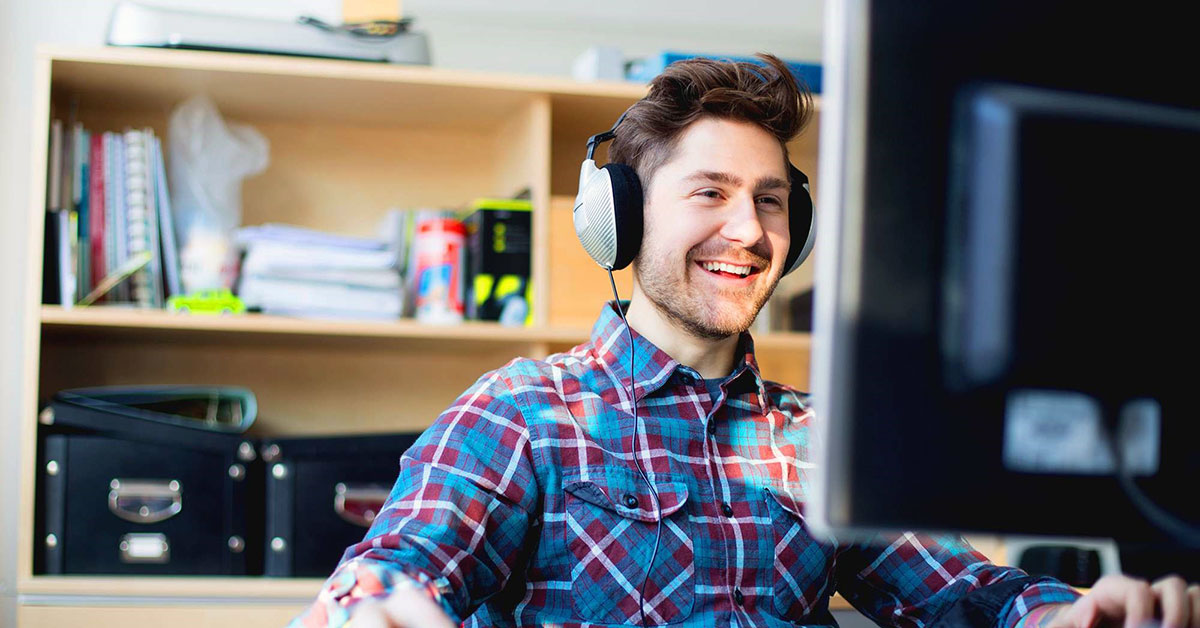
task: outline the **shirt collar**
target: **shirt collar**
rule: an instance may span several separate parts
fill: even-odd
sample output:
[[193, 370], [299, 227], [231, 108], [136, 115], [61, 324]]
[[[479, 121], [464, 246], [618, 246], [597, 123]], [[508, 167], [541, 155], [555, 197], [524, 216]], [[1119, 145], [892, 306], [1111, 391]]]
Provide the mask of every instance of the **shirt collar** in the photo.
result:
[[[630, 351], [633, 351], [633, 374], [638, 398], [643, 398], [661, 388], [676, 370], [683, 369], [694, 377], [699, 375], [693, 370], [680, 364], [631, 327], [633, 342], [631, 346], [626, 325], [616, 310], [616, 301], [609, 301], [604, 305], [591, 333], [593, 349], [600, 360], [623, 385], [627, 385], [630, 378]], [[739, 359], [726, 386], [727, 390], [736, 383], [747, 388], [741, 390], [756, 392], [760, 407], [765, 407], [765, 388], [754, 353], [753, 339], [748, 332], [742, 332], [739, 338], [737, 353]], [[622, 300], [622, 309], [627, 310], [628, 302]]]
[[745, 387], [738, 389], [742, 392], [755, 392], [760, 410], [765, 411], [767, 398], [765, 384], [760, 372], [755, 353], [753, 338], [749, 332], [745, 331], [740, 334], [737, 352], [738, 357], [738, 364], [733, 371], [730, 383], [727, 387], [727, 392], [733, 391], [730, 387], [736, 384]]

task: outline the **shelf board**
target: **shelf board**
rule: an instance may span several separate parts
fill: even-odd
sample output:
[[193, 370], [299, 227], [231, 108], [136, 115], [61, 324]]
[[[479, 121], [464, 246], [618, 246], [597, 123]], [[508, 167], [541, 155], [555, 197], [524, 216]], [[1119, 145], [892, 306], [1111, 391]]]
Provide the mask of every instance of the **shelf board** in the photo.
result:
[[21, 595], [58, 596], [103, 596], [115, 598], [132, 597], [140, 599], [161, 597], [176, 600], [180, 598], [238, 599], [305, 604], [315, 598], [324, 580], [316, 578], [272, 578], [257, 576], [227, 577], [169, 576], [109, 576], [33, 576], [23, 581], [20, 586]]
[[99, 106], [116, 111], [165, 111], [197, 92], [210, 95], [224, 115], [237, 119], [264, 119], [301, 122], [335, 120], [348, 124], [399, 126], [447, 126], [486, 129], [499, 125], [512, 110], [541, 96], [591, 99], [600, 102], [632, 103], [646, 94], [646, 84], [616, 81], [580, 82], [565, 78], [457, 70], [437, 67], [249, 54], [143, 48], [41, 46], [38, 52], [52, 64], [51, 79], [56, 91], [80, 95], [84, 105]]
[[602, 80], [585, 82], [556, 76], [463, 70], [429, 66], [381, 63], [279, 55], [109, 46], [41, 45], [39, 51], [55, 60], [97, 64], [238, 72], [391, 82], [488, 88], [527, 92], [631, 98], [640, 98], [646, 94], [647, 84], [638, 82]]
[[[563, 77], [474, 71], [437, 67], [239, 53], [143, 48], [41, 45], [38, 54], [51, 63], [54, 88], [85, 96], [85, 100], [114, 111], [164, 111], [196, 93], [206, 93], [216, 101], [223, 114], [236, 118], [304, 121], [336, 119], [346, 123], [396, 126], [450, 125], [461, 128], [488, 128], [497, 125], [514, 108], [540, 95], [548, 95], [557, 107], [566, 107], [573, 115], [559, 120], [584, 120], [589, 133], [593, 132], [592, 117], [608, 120], [648, 93], [648, 84], [628, 81], [578, 81]], [[814, 104], [819, 111], [822, 98], [814, 95]]]
[[108, 331], [156, 331], [236, 334], [284, 337], [307, 336], [331, 338], [402, 339], [421, 339], [506, 344], [549, 342], [576, 342], [586, 338], [587, 333], [581, 330], [503, 326], [497, 323], [472, 321], [449, 325], [424, 324], [410, 319], [387, 321], [360, 321], [318, 320], [258, 314], [230, 315], [177, 314], [165, 311], [106, 306], [65, 309], [48, 305], [41, 308], [41, 321], [44, 330], [101, 333]]
[[[303, 605], [314, 600], [323, 583], [322, 579], [303, 578], [293, 579], [250, 576], [241, 577], [137, 576], [35, 576], [23, 582], [20, 587], [21, 595], [56, 596], [105, 596], [111, 598], [109, 603], [118, 602], [124, 597], [137, 598], [143, 605], [146, 598], [162, 598], [178, 603], [181, 598], [219, 600], [224, 601], [241, 600], [265, 603], [295, 603]], [[834, 610], [850, 610], [854, 608], [836, 593], [831, 599], [830, 608]]]
[[[488, 322], [470, 321], [452, 325], [430, 325], [407, 319], [391, 321], [343, 321], [315, 320], [258, 314], [230, 315], [175, 314], [164, 311], [105, 306], [65, 309], [59, 306], [45, 305], [41, 309], [41, 322], [44, 334], [105, 335], [109, 334], [159, 332], [171, 335], [206, 334], [238, 335], [284, 339], [309, 337], [333, 341], [337, 339], [428, 340], [483, 344], [521, 344], [544, 343], [558, 345], [572, 345], [584, 342], [589, 336], [589, 330], [564, 328], [510, 327]], [[756, 349], [806, 351], [811, 348], [811, 335], [806, 333], [781, 332], [758, 336], [755, 340]]]

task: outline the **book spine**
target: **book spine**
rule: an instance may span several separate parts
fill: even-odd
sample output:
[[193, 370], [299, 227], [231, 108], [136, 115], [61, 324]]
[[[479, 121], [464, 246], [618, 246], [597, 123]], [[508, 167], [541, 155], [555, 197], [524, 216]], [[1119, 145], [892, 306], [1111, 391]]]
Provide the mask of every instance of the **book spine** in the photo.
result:
[[74, 211], [73, 194], [73, 179], [72, 174], [74, 163], [72, 146], [74, 122], [71, 122], [63, 127], [60, 139], [62, 146], [59, 164], [60, 174], [59, 183], [60, 187], [59, 198], [59, 209]]
[[104, 140], [102, 134], [93, 134], [90, 139], [89, 188], [88, 194], [89, 206], [89, 238], [91, 270], [90, 275], [90, 287], [94, 288], [102, 281], [107, 271], [105, 244], [105, 203], [104, 180]]
[[82, 203], [84, 184], [82, 173], [87, 157], [85, 149], [85, 133], [82, 123], [76, 122], [72, 130], [71, 146], [72, 150], [72, 169], [71, 192], [73, 205], [77, 211]]
[[61, 187], [62, 165], [62, 143], [63, 125], [62, 120], [52, 120], [49, 142], [50, 155], [49, 153], [47, 196], [46, 205], [46, 211], [56, 211], [62, 209]]
[[44, 220], [43, 263], [42, 304], [61, 304], [58, 260], [58, 238], [57, 229], [58, 213], [54, 211], [48, 211], [43, 214]]
[[[124, 133], [125, 147], [125, 190], [127, 225], [127, 249], [129, 256], [151, 251], [150, 245], [147, 201], [148, 197], [146, 163], [145, 138], [141, 131], [131, 130]], [[144, 267], [133, 274], [131, 295], [134, 302], [140, 307], [151, 307], [153, 303], [150, 270]]]
[[89, 235], [90, 225], [86, 191], [88, 187], [87, 174], [87, 166], [89, 154], [86, 131], [81, 123], [75, 123], [72, 136], [73, 154], [73, 182], [72, 186], [73, 206], [78, 216], [77, 251], [77, 286], [76, 301], [81, 301], [90, 289], [90, 256]]
[[[128, 200], [126, 196], [126, 175], [125, 171], [126, 149], [124, 137], [121, 133], [114, 133], [113, 140], [114, 149], [113, 174], [111, 181], [115, 188], [114, 198], [116, 203], [113, 214], [115, 227], [114, 241], [116, 249], [116, 266], [123, 265], [129, 259], [128, 234]], [[133, 299], [127, 281], [114, 287], [115, 301], [128, 302]]]
[[[104, 134], [104, 166], [105, 214], [106, 221], [105, 230], [106, 274], [118, 268], [121, 261], [118, 257], [117, 239], [117, 215], [119, 211], [119, 205], [116, 182], [117, 172], [116, 160], [117, 156], [117, 134], [109, 132]], [[111, 292], [106, 298], [109, 303], [118, 301], [116, 292]]]
[[153, 149], [155, 156], [155, 187], [158, 198], [158, 202], [160, 233], [162, 244], [162, 262], [164, 267], [165, 283], [166, 292], [168, 297], [182, 294], [179, 275], [180, 271], [177, 242], [167, 180], [164, 155], [160, 138], [154, 137], [153, 142]]
[[60, 209], [55, 212], [58, 253], [59, 285], [59, 302], [67, 310], [73, 305], [76, 288], [75, 266], [73, 250], [73, 243], [74, 213], [68, 210]]
[[146, 191], [145, 199], [146, 209], [147, 245], [152, 257], [147, 271], [149, 278], [150, 306], [161, 309], [164, 304], [163, 292], [161, 242], [158, 215], [157, 193], [155, 188], [156, 176], [154, 146], [155, 137], [152, 129], [146, 128], [142, 130], [143, 146], [143, 158], [142, 165]]

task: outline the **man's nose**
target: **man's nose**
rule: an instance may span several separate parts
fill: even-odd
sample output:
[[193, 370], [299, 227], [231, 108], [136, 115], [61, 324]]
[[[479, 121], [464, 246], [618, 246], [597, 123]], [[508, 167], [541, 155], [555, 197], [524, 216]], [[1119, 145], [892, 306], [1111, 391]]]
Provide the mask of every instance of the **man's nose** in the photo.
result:
[[747, 248], [759, 242], [764, 236], [764, 231], [762, 227], [753, 195], [739, 195], [729, 206], [725, 222], [721, 230], [721, 235], [728, 240], [740, 243]]

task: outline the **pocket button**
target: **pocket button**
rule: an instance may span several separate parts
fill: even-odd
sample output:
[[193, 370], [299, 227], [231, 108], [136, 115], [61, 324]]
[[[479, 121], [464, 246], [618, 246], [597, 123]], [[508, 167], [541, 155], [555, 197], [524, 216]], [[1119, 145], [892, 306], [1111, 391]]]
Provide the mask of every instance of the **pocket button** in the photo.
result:
[[628, 493], [623, 496], [623, 500], [624, 504], [627, 508], [634, 509], [638, 507], [638, 499], [633, 495]]

